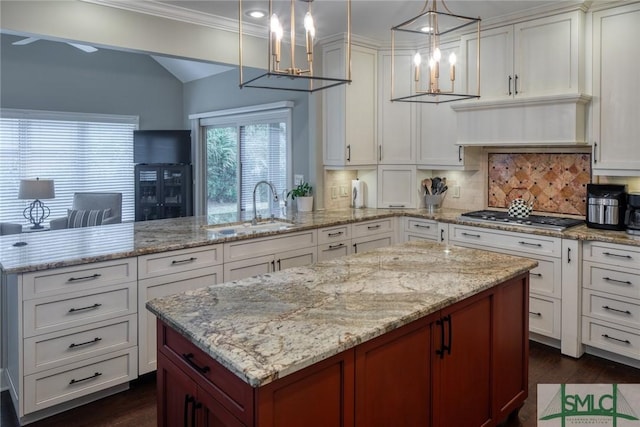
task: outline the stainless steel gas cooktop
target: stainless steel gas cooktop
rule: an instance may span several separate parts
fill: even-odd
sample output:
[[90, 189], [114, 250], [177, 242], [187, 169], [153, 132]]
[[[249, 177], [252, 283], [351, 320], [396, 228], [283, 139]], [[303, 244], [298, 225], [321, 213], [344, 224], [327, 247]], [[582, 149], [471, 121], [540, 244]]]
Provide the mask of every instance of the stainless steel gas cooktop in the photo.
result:
[[537, 215], [531, 215], [525, 218], [518, 218], [510, 217], [507, 212], [488, 210], [482, 210], [463, 213], [460, 218], [464, 220], [481, 223], [504, 223], [509, 225], [513, 225], [539, 229], [544, 229], [556, 231], [561, 231], [567, 228], [579, 225], [584, 223], [582, 219]]

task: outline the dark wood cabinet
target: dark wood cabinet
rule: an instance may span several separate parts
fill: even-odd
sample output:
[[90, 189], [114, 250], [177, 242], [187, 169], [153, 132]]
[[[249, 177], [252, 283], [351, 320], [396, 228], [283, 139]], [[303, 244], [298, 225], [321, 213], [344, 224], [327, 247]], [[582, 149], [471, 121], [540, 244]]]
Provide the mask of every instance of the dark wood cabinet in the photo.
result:
[[[195, 418], [203, 425], [276, 427], [294, 425], [317, 427], [346, 426], [370, 427], [383, 426], [406, 427], [429, 426], [494, 426], [519, 410], [527, 396], [528, 382], [528, 273], [512, 279], [330, 358], [257, 388], [253, 388], [220, 365], [186, 339], [158, 320], [158, 390], [160, 426], [169, 426], [175, 420], [183, 420], [186, 394], [195, 394], [185, 380], [177, 374], [186, 372], [196, 385], [196, 404], [203, 404], [202, 418]], [[207, 416], [216, 422], [206, 425]], [[160, 409], [167, 404], [174, 407]]]
[[191, 216], [193, 203], [192, 198], [192, 180], [191, 165], [177, 164], [139, 164], [134, 167], [135, 179], [135, 220], [140, 221]]

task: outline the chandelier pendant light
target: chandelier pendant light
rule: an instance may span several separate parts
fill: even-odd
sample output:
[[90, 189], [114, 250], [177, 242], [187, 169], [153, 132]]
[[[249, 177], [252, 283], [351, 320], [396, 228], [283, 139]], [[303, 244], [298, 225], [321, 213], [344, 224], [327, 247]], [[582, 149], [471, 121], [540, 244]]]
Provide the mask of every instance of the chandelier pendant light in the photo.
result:
[[[442, 0], [439, 1], [445, 11], [438, 10], [438, 0], [427, 0], [419, 15], [391, 28], [391, 101], [422, 103], [441, 103], [480, 97], [480, 18], [469, 17], [453, 14]], [[460, 35], [473, 31], [473, 25], [477, 34], [475, 86], [478, 90], [474, 93], [465, 93], [459, 89], [460, 84], [456, 85], [456, 66], [458, 59], [454, 50], [444, 56], [442, 47], [448, 42], [454, 43], [460, 41]], [[410, 85], [404, 85], [409, 89], [407, 93], [396, 93], [395, 83], [397, 80], [395, 74], [396, 68], [407, 69], [408, 65], [412, 69]], [[411, 65], [401, 62], [409, 60], [407, 55], [396, 55], [397, 48], [414, 52], [410, 57]], [[468, 84], [472, 76], [466, 76]], [[397, 37], [402, 39], [399, 43]]]
[[[249, 87], [255, 88], [299, 91], [312, 93], [316, 91], [344, 84], [351, 82], [351, 0], [345, 0], [346, 6], [346, 24], [347, 44], [344, 77], [324, 77], [314, 72], [314, 42], [316, 38], [316, 29], [311, 8], [313, 0], [290, 0], [289, 7], [285, 14], [278, 15], [274, 8], [274, 0], [268, 0], [268, 14], [269, 22], [268, 27], [267, 61], [263, 71], [256, 76], [249, 77], [245, 80], [243, 41], [243, 0], [239, 0], [239, 66], [240, 88]], [[303, 17], [301, 27], [304, 31], [304, 55], [300, 55], [303, 59], [296, 56], [296, 30], [297, 4], [306, 4], [306, 12]], [[289, 38], [288, 42], [284, 40], [285, 28], [281, 20], [288, 14]], [[283, 1], [275, 2], [282, 5]]]

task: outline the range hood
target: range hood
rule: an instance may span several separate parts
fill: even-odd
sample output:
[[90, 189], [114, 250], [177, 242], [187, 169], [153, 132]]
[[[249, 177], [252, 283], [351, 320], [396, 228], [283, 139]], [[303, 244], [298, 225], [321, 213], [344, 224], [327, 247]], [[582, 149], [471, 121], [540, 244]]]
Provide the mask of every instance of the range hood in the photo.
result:
[[563, 145], [586, 144], [586, 116], [587, 106], [591, 99], [588, 95], [576, 94], [560, 95], [494, 100], [455, 103], [451, 107], [457, 114], [457, 144], [465, 146], [528, 145]]

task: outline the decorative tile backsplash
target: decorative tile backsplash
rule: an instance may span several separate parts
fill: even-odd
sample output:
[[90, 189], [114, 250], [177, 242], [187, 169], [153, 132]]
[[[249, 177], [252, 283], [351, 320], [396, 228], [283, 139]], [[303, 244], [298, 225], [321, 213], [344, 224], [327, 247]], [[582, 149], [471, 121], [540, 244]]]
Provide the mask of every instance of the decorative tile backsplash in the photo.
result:
[[534, 200], [534, 211], [563, 214], [586, 215], [586, 186], [591, 180], [591, 154], [580, 153], [488, 153], [488, 207], [507, 208], [511, 201], [521, 196], [525, 199]]

